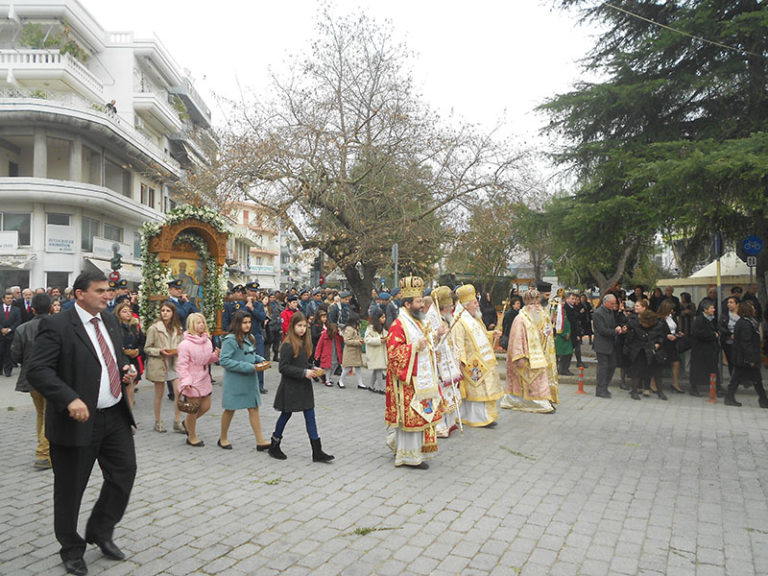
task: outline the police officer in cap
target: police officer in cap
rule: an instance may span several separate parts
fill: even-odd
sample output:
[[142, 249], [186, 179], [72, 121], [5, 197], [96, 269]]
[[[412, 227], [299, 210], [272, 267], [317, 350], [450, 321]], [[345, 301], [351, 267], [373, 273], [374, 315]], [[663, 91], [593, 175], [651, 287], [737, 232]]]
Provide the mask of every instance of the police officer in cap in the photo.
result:
[[200, 311], [194, 303], [190, 300], [188, 295], [183, 292], [183, 282], [179, 279], [168, 281], [169, 297], [166, 301], [171, 303], [175, 306], [183, 329], [186, 330], [186, 320], [190, 313], [199, 313]]
[[[259, 297], [259, 282], [253, 281], [246, 284], [247, 296], [245, 307], [246, 311], [250, 314], [252, 319], [251, 326], [251, 333], [254, 337], [256, 354], [266, 358], [264, 340], [262, 327], [263, 327], [267, 316], [265, 308]], [[261, 394], [268, 393], [264, 386], [264, 371], [257, 371], [257, 376], [259, 383]]]
[[110, 297], [107, 306], [106, 310], [111, 313], [113, 313], [116, 306], [118, 302], [116, 300], [116, 293], [117, 283], [113, 281], [109, 281], [108, 286], [108, 293]]
[[237, 311], [244, 310], [246, 305], [246, 301], [244, 297], [244, 293], [245, 289], [243, 285], [239, 284], [233, 287], [232, 290], [230, 301], [225, 303], [222, 318], [222, 326], [223, 330], [228, 331], [232, 318]]

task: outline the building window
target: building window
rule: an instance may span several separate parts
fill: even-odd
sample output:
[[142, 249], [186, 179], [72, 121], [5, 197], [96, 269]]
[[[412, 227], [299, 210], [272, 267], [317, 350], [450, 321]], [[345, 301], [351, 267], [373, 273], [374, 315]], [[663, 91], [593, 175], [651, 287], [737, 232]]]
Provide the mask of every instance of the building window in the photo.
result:
[[106, 223], [104, 225], [104, 237], [105, 239], [117, 242], [123, 242], [123, 229], [119, 227]]
[[155, 198], [156, 192], [154, 188], [150, 187], [145, 184], [141, 184], [140, 187], [141, 197], [140, 201], [151, 208], [155, 208]]
[[69, 272], [46, 272], [46, 283], [47, 287], [55, 288], [59, 288], [62, 293], [69, 284]]
[[0, 213], [0, 230], [5, 231], [18, 231], [18, 246], [29, 246], [31, 243], [31, 214], [7, 213]]
[[70, 226], [70, 214], [47, 213], [47, 224], [51, 225]]
[[99, 236], [100, 221], [87, 217], [83, 217], [82, 220], [81, 249], [88, 252], [93, 252], [93, 236]]

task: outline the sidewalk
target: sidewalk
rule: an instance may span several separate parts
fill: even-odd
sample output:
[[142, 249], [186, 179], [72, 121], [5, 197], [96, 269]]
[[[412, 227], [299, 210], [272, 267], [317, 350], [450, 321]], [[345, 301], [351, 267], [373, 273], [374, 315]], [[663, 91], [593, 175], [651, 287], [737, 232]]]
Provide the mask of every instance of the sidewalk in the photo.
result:
[[[595, 398], [593, 384], [580, 396], [573, 384], [561, 384], [561, 403], [554, 415], [535, 415], [501, 410], [496, 429], [468, 429], [444, 440], [428, 471], [397, 469], [385, 444], [384, 397], [363, 390], [316, 387], [317, 421], [324, 448], [337, 457], [332, 464], [313, 463], [300, 414], [289, 422], [282, 447], [289, 459], [281, 462], [256, 451], [244, 411], [236, 414], [231, 431], [232, 452], [217, 448], [221, 389], [215, 386], [212, 412], [200, 419], [199, 434], [207, 444], [202, 450], [187, 447], [181, 434], [152, 432], [151, 386], [144, 383], [136, 397], [138, 474], [126, 516], [116, 529], [115, 540], [129, 558], [123, 562], [107, 561], [92, 545], [85, 554], [91, 573], [110, 575], [394, 575], [659, 575], [768, 575], [768, 410], [759, 410], [753, 389], [738, 394], [745, 407], [731, 408], [686, 395], [671, 395], [667, 403], [654, 398], [632, 401], [615, 386], [613, 400]], [[34, 411], [24, 395], [6, 392], [8, 380], [0, 378], [0, 428], [4, 465], [0, 478], [0, 575], [63, 575], [52, 527], [52, 477], [49, 471], [34, 471]], [[268, 435], [277, 417], [271, 405], [278, 378], [276, 367], [267, 372], [267, 393], [262, 411], [263, 431]], [[83, 501], [82, 527], [97, 495], [100, 478], [95, 470]], [[171, 401], [163, 400], [164, 420], [171, 421]]]

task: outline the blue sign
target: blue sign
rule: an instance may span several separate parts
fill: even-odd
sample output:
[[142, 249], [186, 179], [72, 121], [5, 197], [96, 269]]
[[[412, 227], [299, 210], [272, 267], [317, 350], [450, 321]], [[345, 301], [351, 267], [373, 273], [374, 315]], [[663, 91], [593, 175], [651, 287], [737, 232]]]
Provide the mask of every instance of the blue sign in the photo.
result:
[[757, 256], [761, 251], [763, 246], [762, 241], [757, 235], [751, 235], [744, 239], [742, 243], [742, 247], [745, 253], [750, 256]]

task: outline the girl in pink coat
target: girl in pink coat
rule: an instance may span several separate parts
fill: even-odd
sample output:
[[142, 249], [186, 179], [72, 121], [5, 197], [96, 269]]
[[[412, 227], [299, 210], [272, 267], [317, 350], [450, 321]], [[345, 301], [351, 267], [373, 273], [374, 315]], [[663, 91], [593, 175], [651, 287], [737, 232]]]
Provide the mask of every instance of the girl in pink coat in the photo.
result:
[[204, 442], [196, 437], [196, 425], [197, 419], [209, 410], [211, 405], [212, 382], [208, 367], [219, 360], [219, 349], [214, 349], [208, 334], [205, 317], [199, 313], [193, 313], [187, 317], [187, 330], [182, 341], [178, 346], [177, 370], [179, 378], [179, 393], [187, 396], [201, 399], [199, 411], [195, 414], [187, 414], [184, 424], [188, 437], [186, 443], [194, 447], [204, 447]]

